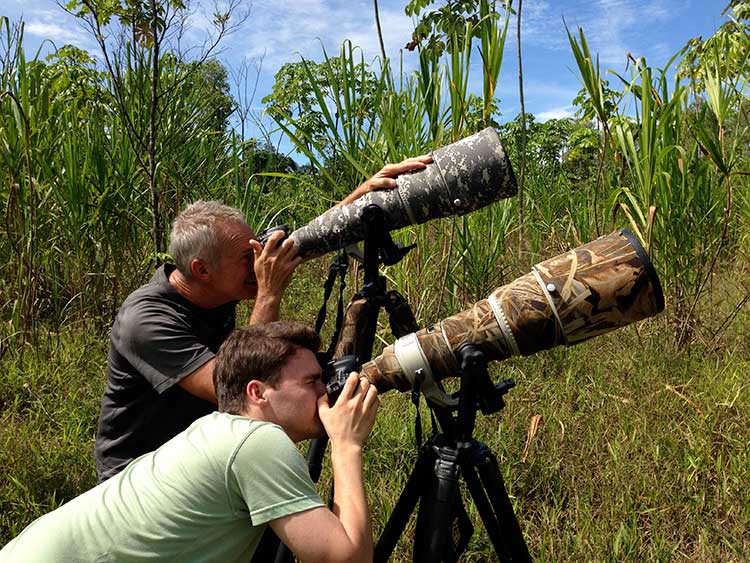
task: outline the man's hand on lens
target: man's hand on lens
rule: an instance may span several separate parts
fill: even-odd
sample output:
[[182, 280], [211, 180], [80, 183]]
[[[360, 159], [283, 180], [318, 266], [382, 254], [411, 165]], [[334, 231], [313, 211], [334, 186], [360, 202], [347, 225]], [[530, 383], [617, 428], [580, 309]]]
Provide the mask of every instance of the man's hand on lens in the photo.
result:
[[422, 155], [423, 156], [409, 158], [399, 163], [393, 164], [387, 164], [378, 172], [374, 176], [367, 180], [356, 189], [362, 189], [364, 193], [384, 189], [396, 187], [396, 182], [395, 177], [403, 173], [425, 168], [427, 164], [433, 162], [432, 154]]
[[434, 160], [431, 154], [408, 158], [399, 163], [391, 164], [386, 164], [382, 169], [369, 179], [362, 183], [348, 196], [337, 205], [343, 205], [351, 203], [367, 193], [374, 191], [394, 188], [397, 184], [395, 179], [398, 175], [408, 172], [423, 169]]

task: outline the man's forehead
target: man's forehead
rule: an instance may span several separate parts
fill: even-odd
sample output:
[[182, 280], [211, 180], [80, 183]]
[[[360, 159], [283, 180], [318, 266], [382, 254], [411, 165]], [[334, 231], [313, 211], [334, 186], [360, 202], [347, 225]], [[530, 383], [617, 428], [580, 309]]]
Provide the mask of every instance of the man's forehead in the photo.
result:
[[280, 371], [280, 380], [287, 379], [290, 381], [299, 380], [303, 380], [310, 377], [319, 377], [322, 373], [322, 369], [314, 353], [306, 348], [300, 348], [296, 349], [287, 359]]
[[249, 240], [254, 237], [252, 230], [245, 223], [234, 222], [234, 225], [228, 223], [223, 226], [217, 224], [219, 246], [218, 251], [218, 256], [220, 260], [228, 260], [232, 262], [243, 261], [253, 256], [253, 250]]
[[257, 238], [254, 232], [244, 221], [230, 220], [226, 220], [221, 222], [217, 225], [218, 229], [222, 236], [229, 240], [238, 239], [248, 240]]

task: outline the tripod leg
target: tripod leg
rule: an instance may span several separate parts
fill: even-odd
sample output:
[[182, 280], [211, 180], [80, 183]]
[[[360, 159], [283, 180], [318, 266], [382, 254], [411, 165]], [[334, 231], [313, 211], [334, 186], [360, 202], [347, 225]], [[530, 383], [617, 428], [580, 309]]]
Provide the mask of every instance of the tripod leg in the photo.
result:
[[432, 451], [425, 447], [420, 454], [399, 498], [374, 549], [374, 563], [387, 562], [407, 524], [423, 492], [424, 485], [432, 475], [432, 467], [435, 459]]
[[477, 443], [472, 462], [476, 468], [484, 488], [482, 492], [486, 491], [494, 511], [495, 518], [493, 518], [505, 532], [502, 541], [507, 556], [502, 559], [510, 561], [532, 561], [520, 527], [509, 498], [494, 453], [484, 444]]
[[474, 467], [471, 465], [466, 465], [462, 467], [462, 471], [469, 493], [480, 516], [489, 537], [500, 561], [512, 561], [510, 551], [504, 538], [501, 526]]
[[457, 449], [450, 447], [435, 447], [437, 456], [434, 464], [432, 477], [428, 482], [420, 504], [418, 515], [414, 546], [414, 563], [431, 563], [444, 560], [451, 555], [450, 531], [459, 490], [458, 485], [459, 466]]

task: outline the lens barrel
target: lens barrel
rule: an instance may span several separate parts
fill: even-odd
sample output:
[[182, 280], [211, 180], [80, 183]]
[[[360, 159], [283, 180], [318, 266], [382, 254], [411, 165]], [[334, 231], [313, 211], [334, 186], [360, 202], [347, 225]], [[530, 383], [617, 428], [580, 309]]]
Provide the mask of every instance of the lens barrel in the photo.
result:
[[367, 205], [376, 204], [384, 211], [388, 230], [424, 223], [430, 220], [453, 215], [461, 215], [486, 206], [500, 199], [514, 196], [517, 191], [516, 180], [510, 162], [497, 134], [491, 127], [433, 152], [433, 162], [421, 170], [399, 175], [396, 179], [397, 188], [370, 192], [348, 205], [333, 208], [291, 234], [301, 255], [307, 257], [319, 256], [363, 240], [364, 230], [361, 220], [362, 211]]
[[[362, 366], [361, 372], [382, 392], [392, 389], [407, 391], [428, 374], [437, 381], [460, 374], [455, 352], [464, 344], [472, 343], [480, 347], [488, 361], [503, 360], [513, 355], [527, 356], [559, 345], [573, 345], [657, 314], [664, 309], [664, 297], [658, 277], [645, 251], [635, 237], [628, 230], [621, 230], [588, 243], [533, 267], [531, 272], [492, 292], [488, 298], [478, 302], [471, 308], [415, 333], [420, 354], [409, 354], [410, 361], [405, 363], [403, 350], [408, 348], [398, 341], [385, 349], [380, 356]], [[414, 334], [409, 336], [409, 347], [414, 348]], [[420, 355], [428, 369], [418, 363]]]

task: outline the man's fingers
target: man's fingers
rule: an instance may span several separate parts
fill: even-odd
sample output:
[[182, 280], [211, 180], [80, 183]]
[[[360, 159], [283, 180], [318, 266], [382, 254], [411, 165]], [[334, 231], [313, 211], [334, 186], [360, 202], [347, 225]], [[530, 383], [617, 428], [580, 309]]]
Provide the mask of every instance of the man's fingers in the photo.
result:
[[287, 261], [291, 261], [296, 258], [298, 250], [294, 240], [288, 238], [280, 242], [284, 235], [282, 231], [272, 233], [265, 246], [261, 246], [257, 241], [251, 241], [251, 244], [256, 254], [260, 253], [258, 249], [262, 249], [265, 257], [269, 258], [280, 258]]
[[297, 248], [294, 240], [289, 238], [283, 241], [280, 246], [280, 254], [291, 259], [291, 258], [295, 256], [297, 252]]
[[283, 230], [280, 230], [272, 232], [268, 239], [268, 242], [276, 242], [278, 245], [278, 241], [286, 236], [286, 235]]
[[366, 394], [369, 390], [371, 386], [370, 382], [367, 378], [358, 376], [358, 385], [355, 389], [354, 393], [357, 394], [357, 393]]
[[317, 403], [319, 414], [320, 415], [321, 410], [324, 415], [331, 409], [327, 392], [318, 397]]
[[263, 247], [261, 243], [257, 240], [253, 239], [250, 239], [249, 243], [255, 255], [257, 256], [263, 251]]
[[410, 170], [418, 169], [422, 169], [433, 160], [430, 154], [417, 157], [411, 157], [399, 163], [386, 165], [381, 172], [389, 176], [397, 175]]
[[401, 162], [397, 163], [386, 164], [378, 173], [361, 185], [355, 191], [364, 189], [364, 193], [380, 190], [395, 188], [397, 185], [395, 177], [403, 173], [410, 171], [423, 169], [434, 160], [430, 154], [408, 158]]
[[377, 409], [379, 405], [379, 401], [378, 392], [375, 386], [371, 385], [367, 391], [365, 398], [363, 402], [366, 409], [374, 408]]
[[374, 191], [374, 190], [378, 190], [394, 188], [398, 185], [395, 179], [388, 177], [379, 177], [371, 179], [370, 184], [370, 189]]
[[396, 164], [396, 166], [407, 167], [416, 167], [420, 168], [429, 163], [432, 162], [433, 158], [431, 154], [427, 154], [416, 157], [412, 157], [408, 158], [401, 162]]
[[342, 389], [341, 395], [345, 397], [349, 397], [353, 395], [359, 382], [359, 375], [355, 372], [351, 372], [344, 385]]

